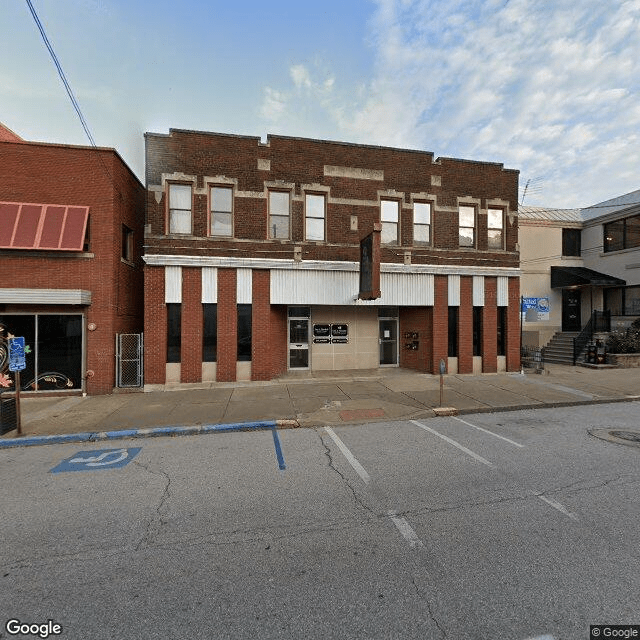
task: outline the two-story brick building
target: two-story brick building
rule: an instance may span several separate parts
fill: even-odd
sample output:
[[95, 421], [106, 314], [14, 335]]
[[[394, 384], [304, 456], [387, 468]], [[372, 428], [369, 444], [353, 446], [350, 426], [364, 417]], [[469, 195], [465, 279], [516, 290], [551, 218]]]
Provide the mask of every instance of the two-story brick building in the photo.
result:
[[116, 335], [141, 332], [143, 324], [143, 267], [141, 257], [144, 214], [144, 187], [114, 149], [53, 144], [25, 141], [0, 126], [0, 355], [0, 374], [8, 378], [6, 338], [9, 334], [24, 337], [31, 350], [26, 359], [27, 368], [21, 373], [21, 388], [28, 392], [112, 393], [116, 382]]
[[[517, 200], [518, 172], [496, 164], [445, 158], [436, 159], [428, 152], [278, 136], [261, 138], [171, 129], [169, 134], [146, 133], [145, 322], [145, 385], [269, 379], [287, 372], [356, 369], [398, 366], [436, 373], [443, 359], [449, 372], [469, 373], [515, 370], [519, 368], [519, 274]], [[361, 295], [361, 240], [371, 234], [368, 265], [372, 268], [368, 295]]]

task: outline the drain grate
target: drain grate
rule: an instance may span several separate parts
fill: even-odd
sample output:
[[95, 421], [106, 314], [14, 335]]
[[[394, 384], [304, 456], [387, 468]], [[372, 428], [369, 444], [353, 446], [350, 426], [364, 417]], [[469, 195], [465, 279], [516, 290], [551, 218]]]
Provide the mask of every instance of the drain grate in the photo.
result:
[[632, 442], [636, 442], [640, 443], [640, 433], [636, 432], [622, 431], [609, 431], [609, 434], [615, 438], [617, 438], [628, 441]]

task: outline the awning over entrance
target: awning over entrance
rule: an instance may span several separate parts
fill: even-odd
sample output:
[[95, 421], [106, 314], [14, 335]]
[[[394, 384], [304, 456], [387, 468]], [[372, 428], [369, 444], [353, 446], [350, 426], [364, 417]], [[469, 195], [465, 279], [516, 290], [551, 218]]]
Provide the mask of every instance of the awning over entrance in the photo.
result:
[[561, 288], [585, 286], [622, 286], [626, 285], [626, 281], [622, 279], [598, 272], [594, 270], [583, 267], [551, 266], [551, 288]]

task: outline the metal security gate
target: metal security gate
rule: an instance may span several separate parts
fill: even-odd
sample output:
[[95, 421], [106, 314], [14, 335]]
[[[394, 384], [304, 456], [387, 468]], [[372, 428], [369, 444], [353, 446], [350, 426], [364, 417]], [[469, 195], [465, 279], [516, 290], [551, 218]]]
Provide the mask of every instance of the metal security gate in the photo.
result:
[[120, 388], [129, 387], [141, 387], [143, 384], [143, 334], [116, 334], [116, 386]]

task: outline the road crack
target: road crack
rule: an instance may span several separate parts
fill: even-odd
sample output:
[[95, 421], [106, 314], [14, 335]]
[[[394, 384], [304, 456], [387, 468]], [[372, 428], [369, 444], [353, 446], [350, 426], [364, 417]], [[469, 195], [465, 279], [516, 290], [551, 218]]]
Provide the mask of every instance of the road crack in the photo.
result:
[[412, 577], [412, 583], [417, 595], [421, 600], [425, 602], [431, 619], [436, 626], [442, 638], [446, 640], [448, 636], [445, 630], [441, 625], [435, 615], [433, 611], [432, 603], [428, 597], [421, 591], [416, 582], [415, 577]]
[[161, 528], [169, 522], [164, 518], [162, 512], [171, 496], [170, 488], [171, 486], [171, 479], [168, 473], [163, 470], [155, 471], [151, 469], [146, 465], [136, 460], [132, 462], [152, 475], [164, 478], [164, 486], [153, 517], [149, 518], [145, 532], [138, 543], [135, 548], [136, 552], [143, 547], [147, 547], [151, 546], [155, 538], [159, 533]]

